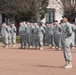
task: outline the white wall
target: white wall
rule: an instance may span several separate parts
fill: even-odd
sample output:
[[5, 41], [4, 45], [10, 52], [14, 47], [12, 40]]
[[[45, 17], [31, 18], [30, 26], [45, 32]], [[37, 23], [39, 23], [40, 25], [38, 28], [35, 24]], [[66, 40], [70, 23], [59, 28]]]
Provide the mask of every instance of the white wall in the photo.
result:
[[[63, 12], [62, 7], [57, 1], [56, 3], [56, 0], [49, 0], [49, 3], [48, 8], [51, 8], [55, 9], [55, 19], [59, 21], [62, 19]], [[61, 0], [58, 0], [60, 2], [61, 4]]]

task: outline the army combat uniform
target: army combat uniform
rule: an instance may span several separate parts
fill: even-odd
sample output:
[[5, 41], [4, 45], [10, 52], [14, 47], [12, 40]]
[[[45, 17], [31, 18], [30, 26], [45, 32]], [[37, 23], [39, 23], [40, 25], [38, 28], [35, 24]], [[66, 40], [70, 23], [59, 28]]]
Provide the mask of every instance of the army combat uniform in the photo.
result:
[[8, 39], [9, 47], [11, 45], [12, 41], [12, 39], [11, 28], [12, 27], [8, 26], [9, 33], [8, 34]]
[[8, 47], [8, 37], [9, 31], [7, 26], [2, 26], [2, 27], [1, 31], [3, 44], [6, 46], [4, 47]]
[[45, 31], [46, 30], [42, 27], [44, 26], [40, 26], [38, 29], [38, 33], [39, 41], [39, 45], [40, 49], [43, 49], [43, 39]]
[[49, 39], [48, 37], [49, 41], [49, 46], [51, 47], [55, 46], [54, 39], [54, 37], [53, 32], [54, 34], [53, 30], [54, 32], [54, 27], [53, 26], [49, 26], [48, 29], [48, 33]]
[[54, 40], [56, 48], [61, 48], [61, 29], [59, 25], [54, 26], [54, 30], [53, 28], [54, 32]]
[[20, 40], [21, 48], [24, 48], [25, 42], [25, 27], [21, 24], [19, 28], [19, 34]]
[[72, 40], [71, 41], [72, 31], [71, 25], [68, 21], [66, 24], [65, 22], [64, 29], [62, 40], [62, 47], [64, 56], [66, 63], [65, 68], [69, 68], [72, 66], [69, 67], [70, 63], [71, 65], [72, 60], [72, 56], [70, 51]]
[[16, 43], [16, 33], [17, 31], [15, 26], [12, 26], [11, 29], [12, 41], [13, 47]]

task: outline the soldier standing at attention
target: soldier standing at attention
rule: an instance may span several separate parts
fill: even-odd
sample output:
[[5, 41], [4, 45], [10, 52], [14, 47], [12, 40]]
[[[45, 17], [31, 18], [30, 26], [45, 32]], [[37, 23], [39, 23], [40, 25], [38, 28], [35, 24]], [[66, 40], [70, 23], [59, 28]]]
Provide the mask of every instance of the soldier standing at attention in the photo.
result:
[[67, 15], [63, 16], [63, 22], [65, 23], [64, 30], [65, 28], [64, 35], [62, 38], [63, 38], [62, 41], [62, 46], [65, 62], [66, 60], [66, 63], [64, 67], [66, 69], [72, 68], [72, 58], [71, 51], [70, 51], [72, 40], [71, 42], [72, 30], [71, 25], [68, 21], [68, 16]]

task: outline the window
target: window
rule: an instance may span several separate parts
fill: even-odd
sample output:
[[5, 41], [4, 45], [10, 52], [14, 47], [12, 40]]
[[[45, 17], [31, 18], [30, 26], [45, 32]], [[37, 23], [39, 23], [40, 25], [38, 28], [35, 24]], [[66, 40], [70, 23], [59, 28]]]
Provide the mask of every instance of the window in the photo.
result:
[[54, 20], [54, 9], [47, 9], [46, 16], [46, 22], [53, 22]]

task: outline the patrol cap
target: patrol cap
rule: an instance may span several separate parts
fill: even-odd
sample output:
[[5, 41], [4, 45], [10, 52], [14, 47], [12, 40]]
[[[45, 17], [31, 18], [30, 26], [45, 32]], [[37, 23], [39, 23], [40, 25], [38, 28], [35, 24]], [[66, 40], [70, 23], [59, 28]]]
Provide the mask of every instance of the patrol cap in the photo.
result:
[[49, 22], [50, 24], [54, 22]]
[[65, 15], [61, 17], [64, 18], [68, 19], [70, 17], [68, 15]]
[[54, 20], [54, 22], [58, 22], [58, 20]]
[[49, 24], [49, 22], [46, 22], [46, 24]]
[[63, 23], [63, 20], [61, 18], [60, 23]]
[[42, 26], [42, 22], [38, 22], [38, 25], [41, 26]]
[[15, 24], [13, 21], [11, 24]]

